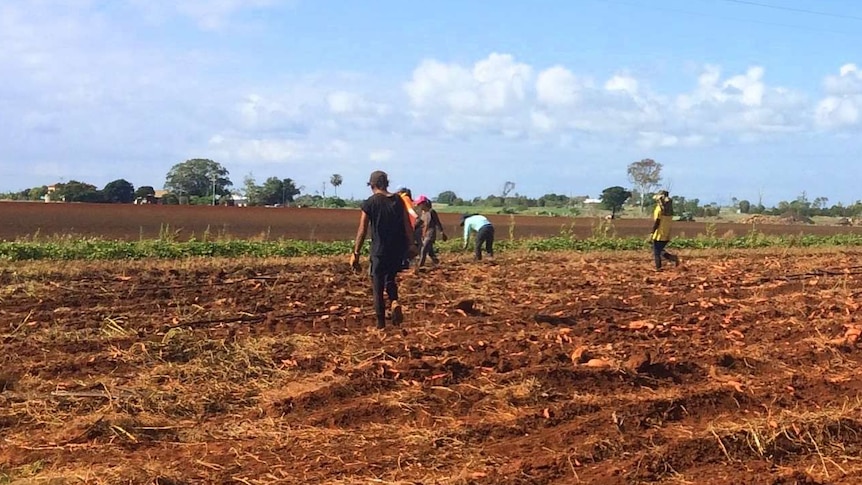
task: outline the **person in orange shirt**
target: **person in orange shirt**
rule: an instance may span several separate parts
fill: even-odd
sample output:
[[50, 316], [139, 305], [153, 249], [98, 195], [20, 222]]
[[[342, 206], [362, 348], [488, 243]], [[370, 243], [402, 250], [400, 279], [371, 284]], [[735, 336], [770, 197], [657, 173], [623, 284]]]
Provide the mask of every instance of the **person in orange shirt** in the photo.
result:
[[[413, 231], [413, 236], [414, 242], [418, 247], [421, 243], [421, 227], [417, 226], [419, 219], [413, 203], [411, 190], [405, 187], [402, 187], [398, 189], [397, 193], [401, 198], [407, 210], [410, 225]], [[415, 258], [405, 257], [402, 265], [403, 269], [408, 269], [412, 264]]]
[[402, 187], [397, 192], [403, 201], [407, 209], [410, 220], [411, 227], [415, 229], [416, 223], [418, 217], [416, 212], [414, 206], [412, 198], [412, 193], [409, 188]]

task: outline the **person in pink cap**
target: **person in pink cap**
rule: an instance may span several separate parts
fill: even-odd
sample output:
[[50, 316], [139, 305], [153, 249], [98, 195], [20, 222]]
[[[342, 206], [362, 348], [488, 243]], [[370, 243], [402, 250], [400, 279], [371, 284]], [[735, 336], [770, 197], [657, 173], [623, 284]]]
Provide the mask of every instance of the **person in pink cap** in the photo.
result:
[[414, 202], [415, 206], [421, 210], [417, 222], [417, 227], [421, 232], [418, 237], [419, 241], [420, 253], [419, 260], [416, 266], [416, 273], [423, 266], [427, 257], [430, 257], [435, 267], [439, 262], [434, 245], [436, 241], [438, 233], [444, 242], [448, 239], [443, 226], [436, 211], [432, 207], [432, 202], [424, 195], [420, 195]]

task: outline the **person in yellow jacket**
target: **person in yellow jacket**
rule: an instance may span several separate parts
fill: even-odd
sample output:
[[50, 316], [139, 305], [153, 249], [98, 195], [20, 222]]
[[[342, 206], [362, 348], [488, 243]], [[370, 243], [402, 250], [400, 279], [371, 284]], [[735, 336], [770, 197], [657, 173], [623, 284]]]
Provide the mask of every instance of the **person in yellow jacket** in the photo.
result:
[[678, 267], [681, 258], [666, 251], [666, 247], [670, 240], [670, 236], [673, 214], [672, 201], [667, 190], [662, 190], [653, 197], [656, 203], [653, 215], [654, 222], [651, 236], [656, 270], [661, 270], [662, 258], [672, 262]]

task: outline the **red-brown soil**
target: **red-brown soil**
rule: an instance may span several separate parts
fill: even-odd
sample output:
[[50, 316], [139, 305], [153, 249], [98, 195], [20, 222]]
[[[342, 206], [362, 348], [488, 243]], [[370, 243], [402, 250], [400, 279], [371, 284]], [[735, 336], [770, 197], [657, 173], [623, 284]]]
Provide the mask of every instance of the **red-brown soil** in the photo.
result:
[[778, 252], [688, 253], [684, 267], [653, 272], [648, 254], [504, 254], [481, 264], [449, 258], [440, 268], [401, 278], [407, 320], [400, 328], [373, 329], [367, 275], [351, 273], [342, 259], [288, 260], [200, 260], [115, 263], [5, 263], [0, 274], [0, 483], [340, 483], [625, 484], [634, 483], [793, 484], [862, 484], [862, 400], [859, 300], [862, 269], [859, 252], [790, 250]]
[[[260, 238], [264, 239], [345, 240], [354, 238], [358, 221], [358, 210], [337, 209], [186, 206], [36, 203], [0, 202], [0, 240], [11, 240], [36, 236], [82, 236], [126, 240], [151, 239], [167, 235], [179, 241], [191, 238]], [[559, 235], [563, 230], [579, 237], [589, 237], [599, 221], [594, 218], [490, 215], [490, 219], [498, 227], [498, 237], [509, 237], [510, 226], [514, 237], [548, 236]], [[757, 230], [767, 234], [809, 234], [862, 233], [862, 227], [803, 225], [757, 224]], [[614, 231], [618, 236], [643, 236], [651, 230], [651, 221], [643, 218], [623, 218], [613, 221]], [[700, 222], [677, 222], [674, 226], [675, 234], [693, 236], [707, 231], [707, 224]], [[752, 230], [752, 224], [721, 223], [714, 227], [718, 236], [731, 232], [740, 236]], [[442, 221], [450, 233], [459, 236], [459, 214], [441, 214]]]

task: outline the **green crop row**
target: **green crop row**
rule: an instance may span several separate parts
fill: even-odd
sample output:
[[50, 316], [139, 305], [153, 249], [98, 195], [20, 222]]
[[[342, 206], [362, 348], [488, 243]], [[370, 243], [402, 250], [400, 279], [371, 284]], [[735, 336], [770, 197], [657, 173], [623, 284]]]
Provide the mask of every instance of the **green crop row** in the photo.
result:
[[[353, 245], [351, 241], [324, 242], [295, 240], [265, 241], [232, 240], [220, 241], [185, 241], [145, 240], [128, 242], [97, 239], [61, 239], [45, 241], [0, 241], [0, 259], [10, 261], [33, 260], [127, 260], [153, 258], [162, 259], [176, 259], [196, 257], [252, 258], [345, 255], [350, 255]], [[784, 247], [862, 246], [862, 235], [844, 234], [826, 236], [812, 235], [791, 235], [769, 236], [753, 232], [744, 236], [730, 237], [701, 236], [693, 238], [680, 237], [673, 240], [671, 246], [678, 249], [730, 249]], [[544, 252], [549, 251], [622, 251], [647, 250], [649, 242], [643, 238], [631, 237], [595, 237], [580, 239], [567, 235], [530, 239], [503, 239], [494, 244], [498, 251], [519, 250]], [[455, 252], [463, 250], [459, 239], [438, 243], [438, 252]]]
[[323, 242], [292, 240], [286, 241], [252, 241], [238, 240], [205, 242], [201, 241], [173, 242], [156, 240], [150, 241], [115, 241], [94, 239], [39, 242], [0, 242], [0, 259], [17, 261], [22, 260], [121, 260], [155, 258], [162, 259], [177, 259], [193, 257], [223, 257], [227, 258], [244, 257], [280, 257], [319, 256], [349, 254], [352, 250], [353, 243], [346, 241]]

